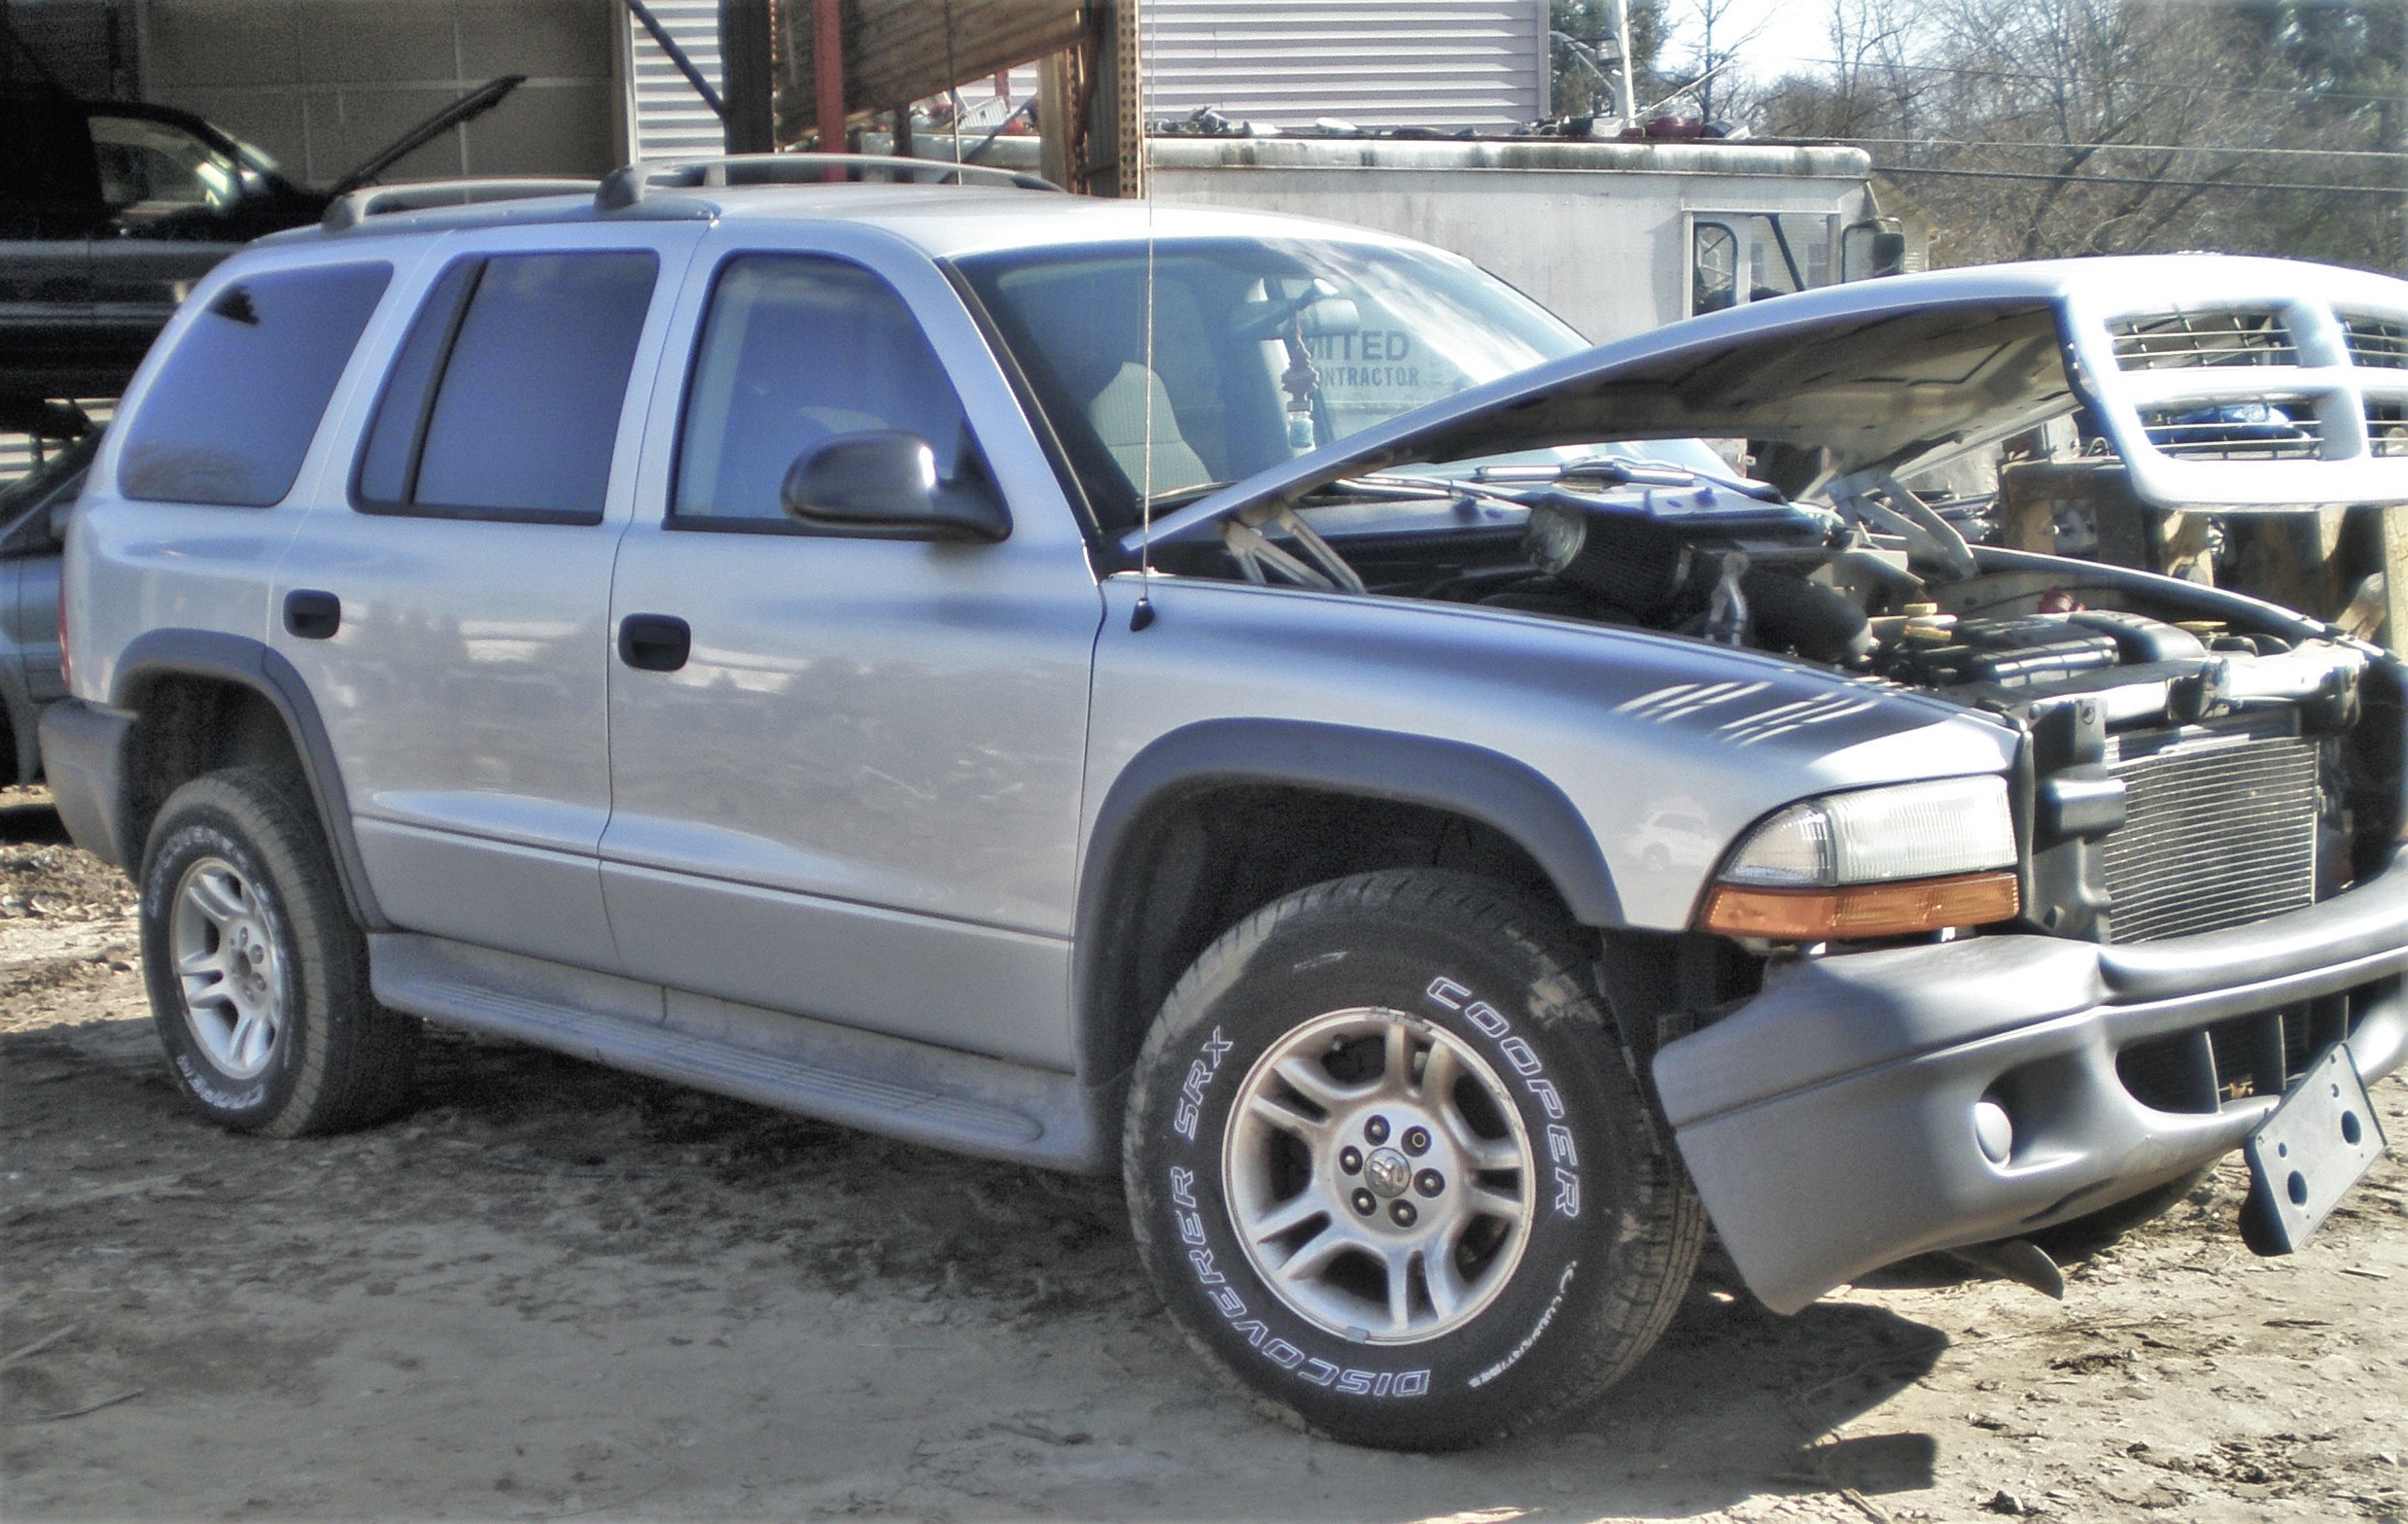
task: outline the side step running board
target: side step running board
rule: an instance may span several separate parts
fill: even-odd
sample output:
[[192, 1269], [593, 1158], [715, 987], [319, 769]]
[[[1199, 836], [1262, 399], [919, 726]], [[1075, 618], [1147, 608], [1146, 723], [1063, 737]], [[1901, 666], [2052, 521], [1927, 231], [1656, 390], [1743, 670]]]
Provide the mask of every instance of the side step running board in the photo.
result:
[[1097, 1170], [1113, 1164], [1074, 1076], [711, 998], [440, 939], [411, 934], [372, 934], [369, 939], [373, 993], [388, 1007], [436, 1022], [530, 1043], [585, 1059], [799, 1114], [952, 1149], [1056, 1168]]

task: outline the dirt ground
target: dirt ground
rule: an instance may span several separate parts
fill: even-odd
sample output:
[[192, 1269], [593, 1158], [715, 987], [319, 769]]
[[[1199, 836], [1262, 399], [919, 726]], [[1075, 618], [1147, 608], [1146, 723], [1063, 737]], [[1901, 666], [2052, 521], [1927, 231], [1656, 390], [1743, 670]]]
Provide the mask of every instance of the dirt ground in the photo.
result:
[[0, 793], [0, 1506], [5, 1518], [691, 1519], [1538, 1520], [2408, 1519], [2408, 1085], [2376, 1091], [2394, 1150], [2302, 1255], [2257, 1261], [2230, 1228], [2245, 1174], [2229, 1164], [2166, 1218], [2070, 1266], [2063, 1304], [1942, 1262], [1917, 1262], [1781, 1319], [1710, 1269], [1658, 1351], [1594, 1412], [1563, 1431], [1464, 1456], [1413, 1459], [1317, 1442], [1259, 1417], [1188, 1358], [1140, 1277], [1115, 1187], [902, 1146], [494, 1042], [437, 1036], [416, 1113], [367, 1134], [288, 1143], [227, 1136], [182, 1110], [152, 1039], [123, 881], [66, 845], [38, 792]]

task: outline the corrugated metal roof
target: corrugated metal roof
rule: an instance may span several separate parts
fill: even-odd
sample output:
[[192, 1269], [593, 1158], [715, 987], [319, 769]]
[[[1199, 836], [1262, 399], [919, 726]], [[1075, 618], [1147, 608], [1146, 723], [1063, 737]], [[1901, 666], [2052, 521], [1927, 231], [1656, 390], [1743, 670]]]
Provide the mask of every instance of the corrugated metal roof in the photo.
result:
[[[724, 153], [723, 123], [649, 35], [622, 7], [622, 18], [631, 38], [632, 85], [630, 146], [635, 159], [710, 156]], [[718, 40], [718, 0], [647, 0], [650, 12], [715, 87], [723, 88], [723, 71]]]

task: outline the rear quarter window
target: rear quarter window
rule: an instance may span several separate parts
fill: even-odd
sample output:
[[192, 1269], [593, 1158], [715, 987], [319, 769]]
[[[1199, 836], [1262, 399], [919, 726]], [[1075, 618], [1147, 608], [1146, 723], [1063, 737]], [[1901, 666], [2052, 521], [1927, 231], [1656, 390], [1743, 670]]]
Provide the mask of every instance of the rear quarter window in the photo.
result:
[[585, 524], [600, 522], [630, 371], [657, 279], [658, 260], [648, 250], [479, 256], [454, 264], [436, 280], [398, 356], [362, 453], [355, 480], [355, 505], [366, 512]]
[[266, 272], [223, 287], [184, 331], [130, 420], [119, 469], [119, 490], [132, 499], [254, 507], [273, 505], [290, 492], [338, 379], [393, 273], [386, 262], [363, 262]]

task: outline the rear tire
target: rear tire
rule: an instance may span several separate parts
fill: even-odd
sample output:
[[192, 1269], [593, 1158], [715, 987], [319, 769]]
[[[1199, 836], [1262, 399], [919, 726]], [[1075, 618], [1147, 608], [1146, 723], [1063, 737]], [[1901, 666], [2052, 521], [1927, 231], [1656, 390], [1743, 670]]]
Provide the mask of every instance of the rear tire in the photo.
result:
[[1646, 1354], [1677, 1308], [1703, 1238], [1704, 1216], [1588, 982], [1571, 927], [1485, 880], [1410, 869], [1331, 881], [1275, 901], [1217, 940], [1172, 990], [1136, 1065], [1123, 1146], [1128, 1193], [1138, 1248], [1172, 1315], [1199, 1351], [1278, 1416], [1337, 1439], [1393, 1449], [1448, 1450], [1524, 1429], [1592, 1401]]
[[178, 788], [161, 808], [147, 844], [141, 877], [140, 927], [145, 977], [156, 1023], [181, 1090], [199, 1113], [231, 1129], [286, 1136], [344, 1130], [385, 1120], [408, 1102], [419, 1036], [417, 1021], [381, 1010], [370, 992], [366, 940], [347, 913], [322, 833], [297, 785], [264, 769], [235, 768], [204, 776]]

